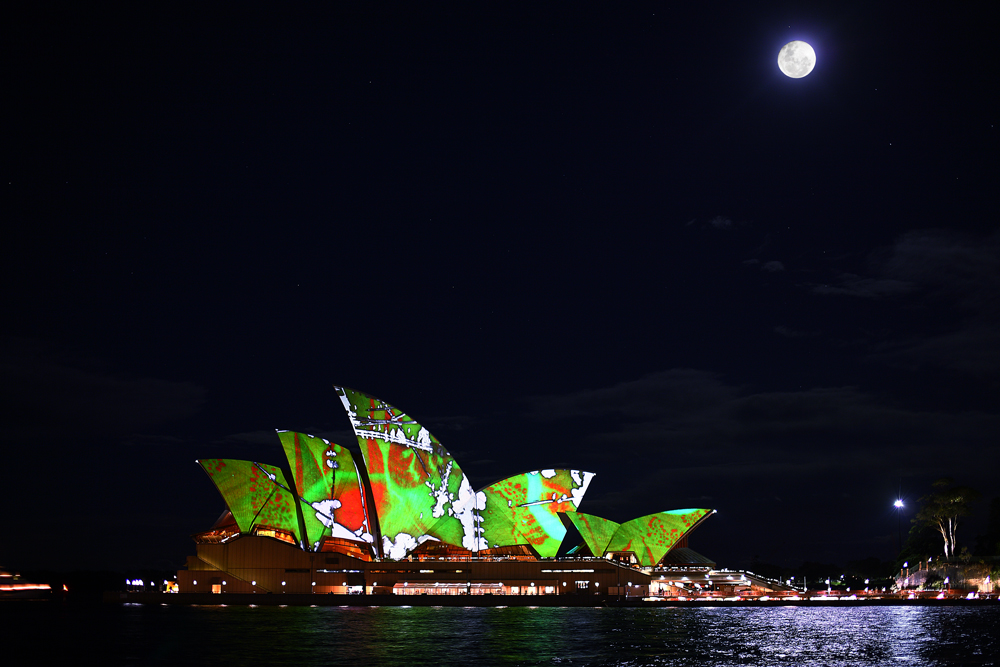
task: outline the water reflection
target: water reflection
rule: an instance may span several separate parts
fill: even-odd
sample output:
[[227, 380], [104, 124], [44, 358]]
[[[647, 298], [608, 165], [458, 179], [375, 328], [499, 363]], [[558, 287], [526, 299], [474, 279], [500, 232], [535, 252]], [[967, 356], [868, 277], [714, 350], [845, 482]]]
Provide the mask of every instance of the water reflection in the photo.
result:
[[416, 665], [421, 664], [534, 665], [955, 665], [959, 664], [992, 665], [1000, 664], [1000, 606], [968, 608], [895, 607], [859, 608], [699, 608], [627, 609], [433, 608], [250, 607], [108, 606], [97, 609], [50, 606], [20, 606], [17, 614], [3, 614], [5, 633], [27, 645], [45, 646], [46, 658], [92, 656], [107, 664], [309, 665], [322, 664]]

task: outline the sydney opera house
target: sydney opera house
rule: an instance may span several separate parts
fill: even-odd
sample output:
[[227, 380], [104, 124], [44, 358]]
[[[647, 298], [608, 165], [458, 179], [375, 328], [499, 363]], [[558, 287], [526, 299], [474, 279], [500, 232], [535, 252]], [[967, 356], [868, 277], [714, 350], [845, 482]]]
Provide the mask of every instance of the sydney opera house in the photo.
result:
[[[690, 584], [690, 573], [708, 573], [714, 564], [687, 548], [687, 535], [714, 512], [709, 509], [680, 509], [659, 512], [621, 523], [578, 511], [595, 473], [569, 469], [541, 469], [510, 477], [476, 490], [455, 460], [432, 434], [404, 413], [378, 399], [352, 389], [336, 387], [357, 436], [360, 454], [323, 439], [290, 431], [278, 431], [288, 466], [234, 459], [202, 459], [198, 461], [222, 495], [227, 509], [211, 529], [194, 536], [198, 551], [176, 577], [179, 592], [226, 593], [581, 595], [647, 596]], [[578, 531], [584, 542], [567, 550], [561, 548], [570, 526]]]

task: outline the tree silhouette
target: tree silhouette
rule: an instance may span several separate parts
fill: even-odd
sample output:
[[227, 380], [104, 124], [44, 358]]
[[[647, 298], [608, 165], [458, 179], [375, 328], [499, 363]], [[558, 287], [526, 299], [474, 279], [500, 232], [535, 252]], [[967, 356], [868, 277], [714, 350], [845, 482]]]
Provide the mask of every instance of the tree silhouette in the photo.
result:
[[957, 530], [960, 518], [971, 513], [971, 506], [981, 495], [975, 490], [966, 486], [956, 486], [952, 478], [941, 478], [931, 485], [939, 490], [920, 499], [921, 507], [913, 521], [919, 525], [931, 526], [937, 529], [944, 541], [944, 556], [948, 558], [953, 557], [956, 551]]

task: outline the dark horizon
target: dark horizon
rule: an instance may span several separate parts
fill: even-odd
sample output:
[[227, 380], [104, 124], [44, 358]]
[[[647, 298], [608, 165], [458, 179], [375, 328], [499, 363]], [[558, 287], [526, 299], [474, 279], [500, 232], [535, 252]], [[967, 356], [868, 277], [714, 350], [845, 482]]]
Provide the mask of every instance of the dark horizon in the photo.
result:
[[[280, 462], [276, 428], [307, 432], [358, 450], [332, 386], [352, 386], [402, 409], [426, 426], [458, 460], [476, 489], [516, 472], [567, 466], [598, 472], [579, 510], [620, 521], [667, 509], [709, 507], [719, 511], [692, 535], [692, 548], [729, 567], [895, 558], [899, 518], [904, 539], [918, 499], [945, 475], [982, 492], [976, 514], [959, 530], [959, 546], [973, 547], [998, 489], [994, 470], [1000, 436], [1000, 230], [996, 215], [997, 75], [989, 24], [965, 8], [899, 9], [850, 1], [697, 7], [465, 7], [455, 11], [346, 4], [328, 10], [285, 8], [99, 10], [72, 5], [22, 8], [6, 23], [8, 112], [3, 155], [3, 208], [9, 229], [2, 275], [1, 365], [7, 416], [0, 429], [12, 500], [0, 563], [20, 570], [178, 568], [225, 506], [193, 459], [214, 456]], [[781, 46], [798, 38], [816, 48], [817, 68], [801, 80], [784, 77], [775, 62]]]

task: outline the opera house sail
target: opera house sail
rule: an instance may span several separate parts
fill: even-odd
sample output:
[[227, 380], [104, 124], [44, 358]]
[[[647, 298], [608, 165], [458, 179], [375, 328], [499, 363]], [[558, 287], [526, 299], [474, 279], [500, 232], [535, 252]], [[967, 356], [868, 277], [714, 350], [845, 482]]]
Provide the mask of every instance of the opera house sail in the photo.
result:
[[577, 513], [567, 514], [567, 518], [577, 527], [590, 551], [595, 554], [633, 552], [640, 564], [646, 567], [654, 567], [676, 543], [713, 512], [707, 509], [682, 509], [660, 512], [637, 518], [621, 524], [595, 516]]
[[290, 466], [299, 500], [302, 505], [307, 543], [317, 551], [323, 539], [328, 538], [373, 543], [360, 472], [350, 451], [325, 439], [289, 431], [277, 431]]
[[197, 461], [208, 474], [222, 495], [241, 533], [254, 533], [260, 530], [277, 531], [299, 543], [301, 535], [299, 528], [294, 498], [287, 485], [282, 471], [274, 466], [248, 461], [228, 459], [204, 459]]
[[[222, 495], [228, 510], [211, 529], [195, 536], [199, 552], [178, 575], [181, 591], [242, 592], [487, 593], [552, 594], [609, 593], [621, 584], [620, 554], [649, 571], [714, 510], [688, 509], [659, 512], [621, 523], [577, 511], [595, 475], [582, 470], [549, 468], [525, 472], [475, 489], [457, 461], [427, 429], [404, 412], [368, 394], [344, 387], [335, 387], [356, 436], [360, 458], [348, 448], [311, 435], [287, 430], [276, 431], [287, 461], [281, 465], [234, 459], [202, 459], [198, 461]], [[577, 530], [585, 543], [571, 551], [574, 559], [592, 558], [592, 567], [567, 569], [559, 555], [569, 528]], [[425, 569], [383, 565], [429, 561], [460, 562], [467, 566]], [[627, 578], [641, 581], [650, 574], [636, 571]], [[434, 589], [420, 582], [434, 576]]]
[[384, 555], [390, 558], [401, 558], [424, 542], [430, 539], [476, 551], [483, 547], [473, 513], [475, 509], [474, 493], [468, 479], [454, 459], [428, 430], [402, 412], [378, 399], [350, 389], [338, 387], [337, 389], [355, 432], [364, 460], [378, 513]]
[[555, 557], [567, 531], [559, 517], [560, 513], [575, 512], [594, 474], [576, 470], [548, 469], [521, 474], [490, 485], [481, 492], [482, 498], [481, 513], [484, 537], [487, 544], [493, 547], [524, 544], [531, 545], [540, 557]]

